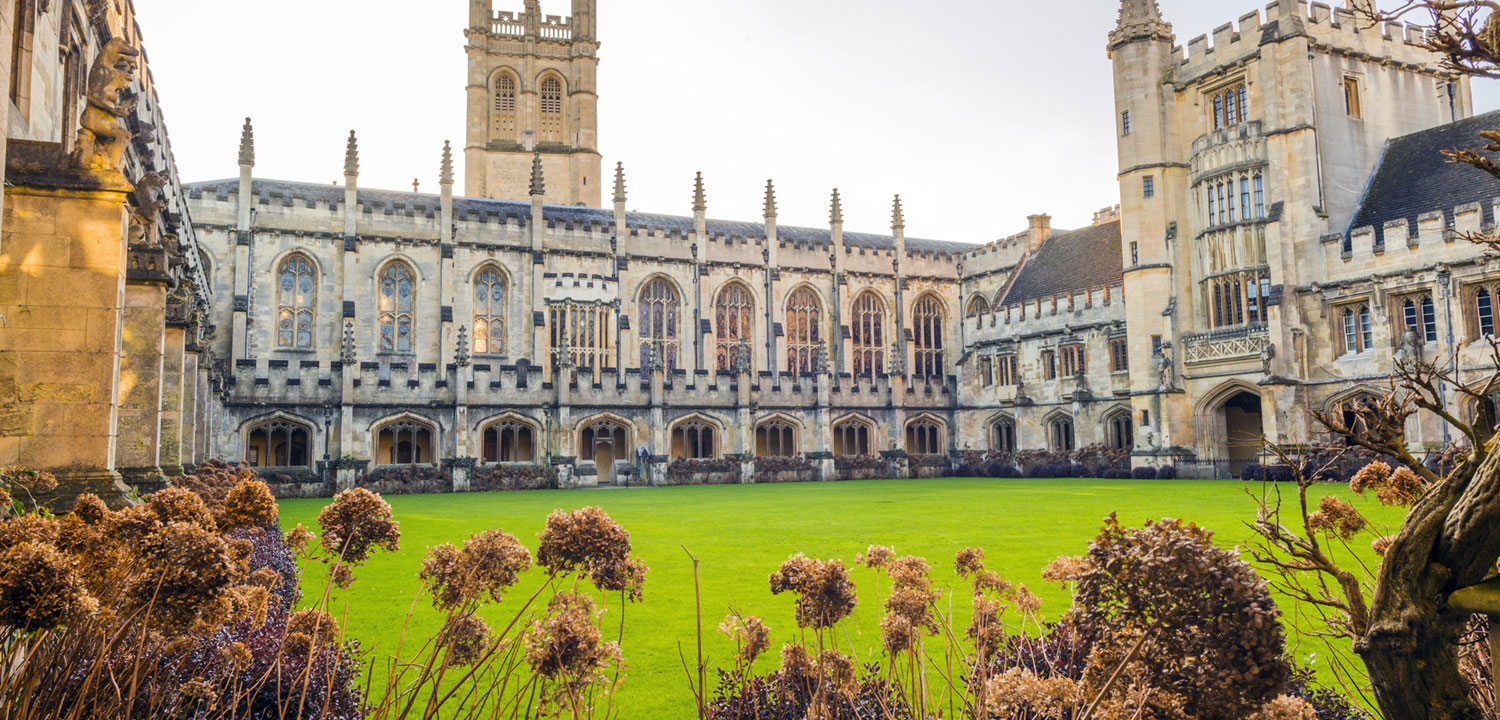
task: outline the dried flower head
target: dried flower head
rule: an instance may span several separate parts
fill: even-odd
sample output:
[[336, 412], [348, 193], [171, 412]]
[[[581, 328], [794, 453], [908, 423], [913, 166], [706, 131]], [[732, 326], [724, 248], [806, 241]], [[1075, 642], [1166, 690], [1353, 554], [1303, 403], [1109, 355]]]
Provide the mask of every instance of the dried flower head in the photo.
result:
[[748, 664], [753, 663], [769, 646], [769, 629], [760, 618], [753, 616], [744, 616], [737, 613], [728, 616], [719, 626], [719, 631], [733, 640], [737, 645], [736, 661]]
[[239, 669], [247, 667], [254, 659], [245, 642], [236, 642], [219, 646], [216, 651], [222, 661], [234, 668]]
[[1042, 602], [1041, 598], [1029, 590], [1024, 583], [1019, 585], [1015, 588], [1012, 598], [1017, 608], [1022, 614], [1036, 616], [1042, 606]]
[[907, 617], [899, 614], [889, 613], [883, 617], [880, 624], [883, 644], [887, 651], [893, 656], [903, 653], [915, 651], [918, 642], [921, 636], [921, 631], [916, 628]]
[[478, 603], [486, 593], [492, 601], [500, 601], [504, 590], [516, 584], [520, 574], [531, 568], [531, 557], [528, 550], [520, 544], [514, 536], [493, 529], [471, 537], [461, 550], [446, 544], [432, 548], [424, 561], [420, 576], [431, 588], [434, 596], [434, 604], [438, 609], [451, 610], [464, 605]]
[[1378, 488], [1388, 482], [1392, 474], [1392, 468], [1384, 462], [1375, 461], [1361, 469], [1353, 475], [1350, 481], [1350, 489], [1359, 494], [1363, 494], [1365, 491]]
[[1085, 696], [1083, 689], [1073, 680], [1062, 677], [1042, 678], [1030, 670], [1011, 668], [987, 681], [983, 695], [983, 703], [974, 716], [982, 718], [1032, 718], [1045, 719], [1072, 717], [1079, 713]]
[[340, 632], [337, 622], [329, 613], [314, 609], [304, 609], [293, 614], [287, 621], [287, 633], [301, 633], [313, 638], [320, 643], [327, 643], [339, 638]]
[[0, 520], [0, 551], [27, 542], [45, 545], [53, 545], [59, 540], [60, 524], [56, 519], [29, 514]]
[[1013, 589], [1012, 583], [1004, 579], [996, 572], [987, 570], [978, 574], [974, 579], [975, 592], [987, 591], [1002, 595], [1009, 595]]
[[304, 633], [287, 633], [283, 645], [283, 652], [290, 657], [308, 657], [312, 655], [315, 645], [312, 637]]
[[259, 626], [265, 624], [270, 605], [270, 592], [266, 587], [259, 585], [241, 585], [230, 590], [230, 598], [232, 605], [232, 615], [237, 618], [246, 619], [254, 626]]
[[970, 577], [985, 571], [984, 563], [985, 555], [983, 549], [976, 547], [970, 547], [959, 551], [955, 557], [955, 572], [962, 577]]
[[16, 466], [0, 468], [0, 486], [14, 492], [18, 491], [28, 494], [51, 491], [56, 489], [58, 484], [55, 476], [47, 472]]
[[865, 552], [856, 556], [856, 563], [871, 569], [877, 569], [886, 568], [896, 556], [894, 550], [887, 546], [870, 545]]
[[1349, 503], [1336, 497], [1329, 496], [1323, 498], [1319, 504], [1319, 510], [1309, 513], [1307, 521], [1309, 529], [1324, 532], [1345, 541], [1367, 528], [1367, 520]]
[[1408, 506], [1414, 503], [1424, 495], [1427, 489], [1427, 484], [1421, 477], [1406, 467], [1401, 467], [1393, 473], [1389, 482], [1383, 487], [1377, 490], [1377, 499], [1383, 504], [1389, 506]]
[[1076, 556], [1060, 556], [1051, 561], [1043, 571], [1042, 576], [1045, 581], [1061, 584], [1075, 583], [1083, 571], [1084, 567], [1083, 559]]
[[856, 665], [852, 658], [832, 650], [825, 650], [818, 656], [817, 671], [823, 679], [846, 692], [856, 690], [858, 684], [856, 670]]
[[596, 624], [596, 611], [593, 601], [585, 596], [562, 593], [554, 597], [549, 603], [546, 616], [532, 624], [524, 639], [526, 661], [536, 673], [554, 680], [568, 678], [576, 680], [601, 671], [610, 664], [622, 660], [617, 643], [602, 643], [602, 633]]
[[991, 657], [1000, 649], [1006, 638], [1006, 634], [1002, 619], [1007, 607], [999, 601], [976, 593], [972, 599], [973, 613], [966, 635], [974, 642], [976, 650], [985, 658]]
[[302, 553], [316, 536], [310, 530], [300, 523], [294, 528], [286, 533], [284, 539], [287, 546], [295, 553]]
[[399, 549], [399, 523], [393, 519], [390, 505], [378, 495], [362, 488], [354, 488], [338, 492], [332, 503], [319, 513], [318, 522], [322, 530], [321, 545], [328, 552], [340, 558], [340, 564], [356, 566], [365, 562], [376, 549], [394, 552]]
[[1303, 699], [1283, 695], [1267, 704], [1246, 720], [1317, 720], [1318, 715], [1315, 709]]
[[150, 607], [153, 621], [165, 628], [186, 628], [201, 619], [211, 622], [223, 622], [220, 614], [230, 609], [219, 601], [226, 599], [229, 588], [244, 578], [244, 568], [232, 554], [228, 542], [221, 536], [197, 524], [188, 522], [172, 522], [146, 536], [140, 543], [139, 561], [142, 567], [127, 591], [137, 607]]
[[632, 600], [640, 600], [646, 569], [644, 562], [630, 558], [631, 546], [628, 532], [598, 507], [589, 507], [569, 512], [557, 511], [549, 516], [541, 534], [536, 558], [537, 564], [556, 574], [586, 572], [591, 582], [601, 590], [628, 592]]
[[476, 615], [463, 615], [450, 618], [445, 625], [440, 637], [440, 642], [448, 651], [448, 662], [455, 666], [465, 666], [472, 665], [483, 659], [490, 640], [490, 628]]
[[849, 615], [857, 605], [858, 601], [854, 585], [845, 566], [837, 560], [819, 561], [797, 554], [788, 559], [769, 579], [772, 594], [797, 593], [796, 616], [799, 627], [819, 629], [830, 627]]
[[200, 496], [190, 491], [175, 487], [170, 487], [150, 495], [145, 504], [161, 525], [176, 523], [193, 523], [210, 530], [217, 530], [217, 524], [211, 512]]
[[781, 672], [790, 678], [802, 678], [810, 676], [813, 671], [813, 663], [805, 648], [799, 644], [785, 644], [780, 651]]
[[112, 512], [102, 500], [96, 495], [90, 493], [81, 495], [76, 499], [71, 512], [83, 522], [89, 525], [102, 525], [110, 519]]
[[270, 528], [276, 526], [278, 519], [278, 510], [274, 496], [265, 484], [259, 481], [249, 480], [240, 483], [225, 496], [219, 519], [220, 526], [226, 532], [249, 528]]
[[1371, 544], [1372, 550], [1379, 556], [1383, 558], [1389, 550], [1394, 542], [1394, 537], [1388, 536], [1382, 536], [1374, 539]]
[[49, 546], [31, 542], [21, 542], [0, 553], [0, 625], [22, 632], [31, 632], [56, 628], [72, 620], [90, 615], [98, 608], [97, 601], [89, 595], [74, 568], [74, 562], [70, 557]]

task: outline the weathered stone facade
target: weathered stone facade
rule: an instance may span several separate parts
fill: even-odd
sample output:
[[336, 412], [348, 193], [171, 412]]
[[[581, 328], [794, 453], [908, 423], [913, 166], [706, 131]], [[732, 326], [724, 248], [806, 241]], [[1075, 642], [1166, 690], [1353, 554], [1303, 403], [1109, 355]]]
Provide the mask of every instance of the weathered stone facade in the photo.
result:
[[[1465, 317], [1458, 295], [1486, 273], [1477, 248], [1452, 241], [1454, 232], [1493, 223], [1490, 207], [1433, 208], [1400, 251], [1356, 227], [1389, 143], [1470, 117], [1467, 81], [1447, 75], [1403, 27], [1359, 28], [1348, 11], [1283, 0], [1180, 48], [1153, 1], [1126, 0], [1107, 48], [1115, 64], [1122, 199], [1080, 231], [1054, 231], [1047, 215], [1032, 216], [1026, 231], [980, 247], [907, 238], [898, 198], [889, 235], [847, 233], [836, 190], [827, 228], [780, 227], [771, 184], [759, 222], [709, 221], [703, 179], [696, 180], [690, 215], [627, 213], [624, 169], [616, 168], [613, 210], [597, 208], [597, 169], [577, 166], [578, 152], [597, 159], [595, 3], [578, 0], [573, 18], [542, 18], [532, 2], [521, 15], [493, 14], [486, 0], [473, 0], [469, 35], [468, 198], [454, 198], [451, 154], [445, 150], [438, 196], [359, 189], [355, 140], [351, 139], [344, 187], [255, 180], [248, 128], [239, 179], [192, 185], [193, 218], [203, 236], [218, 306], [219, 352], [235, 361], [216, 447], [223, 456], [260, 465], [314, 467], [319, 455], [385, 465], [457, 460], [452, 467], [524, 467], [555, 459], [566, 485], [611, 482], [632, 472], [670, 483], [696, 467], [698, 480], [772, 478], [849, 476], [871, 470], [835, 459], [884, 455], [905, 474], [931, 473], [941, 458], [966, 449], [1069, 449], [1097, 443], [1133, 450], [1136, 464], [1175, 464], [1191, 475], [1228, 474], [1255, 457], [1262, 436], [1290, 443], [1320, 440], [1306, 411], [1377, 390], [1393, 369], [1405, 298], [1424, 292], [1448, 304], [1420, 352], [1445, 353], [1448, 316]], [[566, 134], [542, 127], [538, 80], [566, 79]], [[1340, 310], [1356, 300], [1370, 305], [1369, 330], [1346, 352]], [[1432, 447], [1447, 431], [1435, 418], [1414, 421], [1412, 444]], [[754, 458], [802, 457], [777, 472], [757, 472]], [[1471, 330], [1464, 361], [1482, 368]]]
[[[210, 457], [263, 468], [285, 495], [314, 495], [359, 482], [392, 489], [496, 489], [546, 486], [549, 467], [565, 487], [622, 482], [773, 482], [942, 473], [960, 450], [1072, 449], [1098, 443], [1132, 451], [1136, 465], [1176, 465], [1187, 475], [1227, 475], [1254, 458], [1261, 437], [1295, 443], [1321, 440], [1306, 412], [1380, 390], [1399, 357], [1456, 355], [1465, 378], [1488, 372], [1485, 336], [1495, 334], [1500, 271], [1460, 234], [1493, 227], [1500, 184], [1442, 164], [1437, 148], [1471, 143], [1497, 116], [1473, 118], [1467, 81], [1445, 74], [1405, 27], [1360, 28], [1347, 11], [1283, 0], [1180, 48], [1152, 0], [1125, 0], [1107, 48], [1114, 63], [1121, 199], [1080, 230], [1055, 230], [1041, 213], [1021, 232], [982, 246], [909, 238], [898, 197], [887, 233], [847, 232], [837, 190], [826, 228], [781, 226], [771, 182], [756, 222], [711, 221], [703, 177], [681, 215], [627, 212], [625, 168], [600, 177], [596, 2], [575, 0], [572, 18], [543, 17], [533, 0], [519, 14], [495, 13], [487, 0], [471, 0], [465, 145], [443, 149], [436, 195], [361, 189], [358, 138], [350, 134], [341, 186], [256, 179], [253, 127], [246, 120], [234, 179], [179, 185], [129, 4], [57, 2], [0, 8], [4, 40], [16, 44], [9, 107], [0, 291], [0, 461], [59, 471], [69, 491], [92, 489], [123, 501], [128, 484], [148, 489]], [[1410, 428], [1414, 448], [1438, 447], [1451, 429], [1424, 416]], [[459, 159], [468, 198], [455, 196]]]
[[60, 506], [79, 492], [94, 492], [113, 504], [126, 503], [131, 487], [148, 492], [210, 456], [211, 420], [218, 408], [213, 352], [204, 345], [213, 333], [206, 320], [211, 298], [159, 106], [130, 3], [64, 1], [5, 3], [0, 19], [9, 48], [4, 73], [12, 80], [7, 108], [6, 183], [0, 254], [0, 465], [18, 465], [52, 471], [58, 476]]

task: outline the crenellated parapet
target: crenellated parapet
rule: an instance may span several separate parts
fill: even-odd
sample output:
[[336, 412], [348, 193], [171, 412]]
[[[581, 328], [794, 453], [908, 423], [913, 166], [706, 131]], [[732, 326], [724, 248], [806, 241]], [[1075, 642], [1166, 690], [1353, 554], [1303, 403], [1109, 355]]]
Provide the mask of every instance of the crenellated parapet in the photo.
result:
[[1173, 48], [1174, 75], [1172, 81], [1180, 85], [1190, 84], [1258, 56], [1261, 47], [1299, 37], [1306, 38], [1313, 49], [1435, 74], [1443, 74], [1432, 55], [1421, 46], [1424, 36], [1420, 29], [1400, 23], [1389, 23], [1373, 26], [1347, 8], [1335, 8], [1325, 3], [1302, 0], [1277, 0], [1266, 7], [1264, 19], [1259, 11], [1247, 13], [1235, 21], [1216, 27], [1212, 35], [1199, 35], [1188, 41], [1185, 53], [1181, 46]]

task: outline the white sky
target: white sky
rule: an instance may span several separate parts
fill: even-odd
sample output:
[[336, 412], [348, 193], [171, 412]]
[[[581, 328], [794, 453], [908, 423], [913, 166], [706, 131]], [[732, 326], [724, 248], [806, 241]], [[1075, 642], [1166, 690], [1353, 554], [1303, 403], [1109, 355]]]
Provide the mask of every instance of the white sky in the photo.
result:
[[[690, 215], [693, 172], [705, 172], [711, 218], [758, 220], [766, 178], [775, 178], [782, 224], [823, 226], [831, 188], [841, 189], [848, 229], [877, 232], [889, 227], [891, 195], [902, 194], [909, 236], [982, 243], [1024, 229], [1028, 213], [1048, 212], [1060, 228], [1084, 226], [1095, 210], [1118, 202], [1111, 71], [1105, 52], [1106, 35], [1116, 21], [1119, 0], [599, 0], [601, 143], [606, 168], [626, 163], [631, 210]], [[362, 186], [409, 190], [414, 177], [435, 192], [442, 141], [463, 147], [465, 118], [464, 0], [135, 0], [180, 171], [186, 181], [233, 177], [242, 118], [255, 118], [258, 177], [315, 182], [341, 180], [345, 140], [351, 127], [360, 133]], [[1159, 0], [1181, 44], [1263, 4], [1265, 0]], [[1476, 87], [1476, 112], [1500, 108], [1500, 83]], [[542, 0], [544, 13], [568, 15], [569, 0]], [[497, 10], [521, 10], [522, 0], [497, 0]]]

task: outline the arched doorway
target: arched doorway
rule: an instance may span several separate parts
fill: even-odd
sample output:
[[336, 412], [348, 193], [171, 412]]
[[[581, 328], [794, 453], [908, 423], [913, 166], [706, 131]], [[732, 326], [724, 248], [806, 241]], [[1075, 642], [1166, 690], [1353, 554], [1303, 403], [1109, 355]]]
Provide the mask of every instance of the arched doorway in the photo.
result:
[[1239, 391], [1227, 399], [1223, 404], [1220, 411], [1224, 428], [1225, 458], [1228, 462], [1228, 471], [1231, 477], [1238, 477], [1245, 466], [1256, 461], [1260, 455], [1264, 433], [1261, 395], [1245, 391]]
[[581, 460], [595, 462], [599, 484], [614, 484], [615, 462], [621, 460], [632, 460], [629, 442], [629, 434], [623, 424], [609, 419], [602, 419], [587, 424], [580, 433], [579, 451]]

